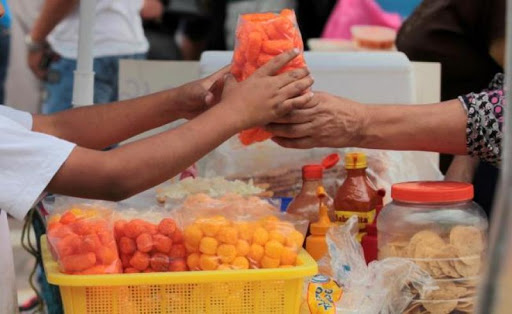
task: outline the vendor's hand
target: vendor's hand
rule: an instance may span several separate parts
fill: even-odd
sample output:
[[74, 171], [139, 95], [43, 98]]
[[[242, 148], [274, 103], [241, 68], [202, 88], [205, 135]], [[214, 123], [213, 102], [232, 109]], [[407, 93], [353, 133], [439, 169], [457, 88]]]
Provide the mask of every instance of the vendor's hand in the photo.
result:
[[242, 129], [265, 125], [287, 114], [294, 109], [302, 109], [312, 98], [313, 94], [307, 90], [313, 85], [313, 79], [309, 74], [309, 69], [303, 68], [294, 70], [277, 75], [276, 74], [281, 68], [298, 55], [298, 50], [291, 50], [281, 54], [265, 64], [245, 80], [241, 82], [237, 82], [233, 75], [227, 74], [225, 78], [221, 102], [218, 106], [223, 106], [227, 109], [229, 113], [239, 117], [240, 125]]
[[164, 13], [164, 7], [161, 1], [159, 0], [144, 0], [143, 6], [141, 10], [141, 15], [142, 19], [147, 20], [155, 20], [157, 21], [161, 19]]
[[42, 63], [44, 58], [45, 53], [44, 50], [39, 50], [35, 51], [32, 51], [28, 52], [27, 60], [28, 64], [29, 67], [36, 77], [41, 80], [45, 80], [47, 76], [47, 68], [42, 67]]
[[315, 92], [313, 99], [302, 109], [293, 111], [284, 117], [267, 126], [267, 130], [274, 134], [273, 140], [278, 144], [284, 147], [291, 148], [299, 148], [304, 149], [316, 147], [352, 147], [358, 144], [362, 130], [365, 126], [366, 116], [366, 106], [359, 104], [359, 103], [324, 93]]
[[185, 84], [179, 87], [179, 92], [180, 102], [178, 110], [179, 110], [179, 117], [187, 119], [192, 119], [220, 101], [224, 83], [224, 76], [229, 72], [230, 66], [226, 66], [215, 73], [205, 78]]

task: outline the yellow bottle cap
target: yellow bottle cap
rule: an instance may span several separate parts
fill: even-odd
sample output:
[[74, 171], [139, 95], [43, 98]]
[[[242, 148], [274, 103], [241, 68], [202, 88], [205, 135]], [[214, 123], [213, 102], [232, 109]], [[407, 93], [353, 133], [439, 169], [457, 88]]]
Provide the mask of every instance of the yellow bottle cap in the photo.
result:
[[311, 234], [316, 235], [325, 235], [330, 227], [331, 226], [331, 222], [328, 215], [328, 209], [326, 205], [325, 205], [323, 201], [327, 194], [323, 186], [319, 186], [317, 189], [317, 195], [319, 199], [319, 218], [317, 222], [311, 223], [310, 230]]
[[352, 153], [347, 153], [345, 156], [345, 168], [348, 169], [360, 169], [367, 168], [367, 159], [365, 154], [360, 152], [356, 152]]

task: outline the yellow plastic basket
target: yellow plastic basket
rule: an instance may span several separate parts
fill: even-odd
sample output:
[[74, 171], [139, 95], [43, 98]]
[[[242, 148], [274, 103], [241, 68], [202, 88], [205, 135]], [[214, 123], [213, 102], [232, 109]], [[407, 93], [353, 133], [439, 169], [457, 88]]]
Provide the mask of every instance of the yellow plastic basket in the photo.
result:
[[59, 272], [57, 263], [53, 259], [48, 249], [45, 235], [41, 239], [44, 266], [48, 282], [60, 287], [65, 314], [110, 314], [115, 313], [124, 314], [205, 313], [240, 314], [259, 313], [271, 314], [278, 313], [299, 313], [304, 278], [316, 274], [318, 269], [316, 263], [304, 249], [299, 255], [299, 266], [291, 268], [247, 270], [213, 271], [103, 275], [67, 275]]

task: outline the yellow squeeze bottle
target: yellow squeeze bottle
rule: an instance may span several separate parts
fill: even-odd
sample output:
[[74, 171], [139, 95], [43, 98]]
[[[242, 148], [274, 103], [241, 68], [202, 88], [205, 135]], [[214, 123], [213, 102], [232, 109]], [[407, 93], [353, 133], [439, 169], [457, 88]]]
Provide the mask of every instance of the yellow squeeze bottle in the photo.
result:
[[317, 222], [311, 223], [310, 227], [310, 231], [311, 235], [307, 237], [306, 242], [306, 251], [316, 260], [318, 260], [324, 256], [327, 252], [326, 234], [332, 223], [329, 218], [328, 213], [328, 207], [324, 204], [324, 199], [327, 195], [324, 188], [320, 185], [317, 189], [317, 195], [319, 199], [319, 218]]

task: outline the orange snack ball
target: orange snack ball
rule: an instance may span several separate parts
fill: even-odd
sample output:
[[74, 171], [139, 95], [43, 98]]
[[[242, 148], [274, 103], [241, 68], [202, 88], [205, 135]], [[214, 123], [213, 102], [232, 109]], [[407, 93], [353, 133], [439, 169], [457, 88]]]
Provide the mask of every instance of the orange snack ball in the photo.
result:
[[186, 260], [187, 265], [190, 270], [200, 270], [200, 254], [196, 253], [191, 253], [187, 258], [187, 262]]
[[174, 220], [170, 218], [165, 218], [159, 223], [158, 228], [158, 232], [164, 235], [168, 236], [172, 236], [176, 229], [176, 224]]
[[185, 243], [185, 247], [187, 252], [190, 253], [196, 253], [200, 252], [199, 249], [199, 244], [195, 245], [190, 245], [189, 243]]
[[263, 245], [267, 242], [269, 238], [269, 234], [267, 230], [261, 227], [259, 227], [254, 231], [253, 238], [253, 243], [260, 244], [258, 245]]
[[250, 246], [248, 242], [244, 240], [238, 240], [236, 246], [237, 256], [245, 256], [249, 253], [250, 249]]
[[184, 259], [176, 259], [171, 261], [169, 269], [172, 272], [185, 271], [189, 270], [188, 269], [187, 265]]
[[235, 258], [237, 254], [237, 251], [235, 246], [230, 244], [222, 244], [218, 246], [217, 251], [217, 255], [220, 259], [222, 263], [231, 263]]
[[296, 230], [293, 230], [287, 235], [286, 240], [286, 246], [293, 248], [295, 248], [297, 251], [303, 245], [304, 237], [301, 233]]
[[280, 265], [279, 268], [291, 268], [295, 266], [292, 265]]
[[217, 234], [221, 227], [222, 227], [228, 224], [227, 220], [224, 217], [220, 216], [217, 216], [213, 217], [199, 220], [201, 227], [201, 229], [204, 235], [209, 237], [213, 237]]
[[272, 258], [268, 256], [264, 256], [261, 261], [261, 264], [262, 268], [275, 268], [279, 267], [280, 263], [280, 259]]
[[129, 267], [124, 269], [124, 273], [137, 273], [141, 272], [137, 269], [132, 267]]
[[150, 267], [149, 267], [147, 268], [143, 271], [141, 272], [146, 273], [151, 273], [155, 271]]
[[121, 220], [117, 220], [114, 224], [114, 233], [116, 238], [118, 239], [124, 236], [124, 229], [127, 223], [127, 221], [122, 219]]
[[182, 244], [173, 244], [173, 245], [170, 250], [169, 254], [169, 258], [170, 257], [174, 259], [187, 257], [186, 256], [186, 249], [184, 245]]
[[258, 244], [253, 243], [250, 248], [250, 250], [247, 256], [252, 262], [259, 263], [263, 257], [264, 255], [265, 250], [264, 247]]
[[78, 220], [71, 224], [69, 225], [72, 226], [73, 232], [79, 235], [86, 235], [91, 233], [95, 230], [92, 229], [92, 224], [84, 220]]
[[269, 232], [269, 240], [274, 240], [282, 244], [284, 244], [286, 243], [286, 239], [284, 235], [279, 231], [278, 230], [274, 230]]
[[184, 239], [182, 231], [178, 229], [176, 229], [171, 238], [174, 244], [175, 243], [183, 243], [184, 241]]
[[204, 237], [200, 242], [200, 244], [199, 249], [201, 253], [213, 255], [216, 253], [218, 245], [218, 241], [214, 238], [210, 237]]
[[130, 262], [131, 256], [132, 255], [122, 254], [121, 253], [120, 257], [122, 264], [123, 268], [130, 268], [131, 266]]
[[241, 222], [236, 224], [237, 230], [238, 228], [239, 236], [240, 238], [247, 241], [252, 241], [252, 240], [254, 229], [249, 222]]
[[114, 247], [113, 251], [110, 247], [101, 246], [97, 248], [95, 253], [98, 261], [103, 264], [105, 265], [109, 265], [116, 261], [118, 257], [117, 256], [117, 252]]
[[219, 242], [224, 243], [235, 245], [237, 243], [238, 237], [238, 231], [237, 229], [233, 227], [226, 226], [221, 228], [220, 229], [216, 238], [217, 238]]
[[63, 269], [66, 273], [80, 272], [92, 267], [96, 264], [96, 257], [94, 253], [86, 253], [84, 254], [78, 254], [66, 256], [63, 256], [60, 260], [61, 265]]
[[63, 238], [69, 235], [70, 235], [74, 234], [73, 230], [68, 226], [64, 225], [59, 222], [56, 222], [49, 226], [48, 232], [48, 236], [51, 238]]
[[217, 256], [206, 254], [202, 254], [200, 257], [199, 265], [202, 270], [215, 270], [218, 268], [219, 264], [219, 260]]
[[97, 265], [80, 272], [78, 272], [75, 274], [86, 275], [102, 274], [113, 273], [117, 273], [115, 272], [109, 271], [107, 267], [104, 265]]
[[203, 237], [203, 232], [201, 231], [201, 227], [197, 224], [193, 224], [184, 229], [184, 234], [185, 242], [190, 245], [193, 246], [198, 246], [200, 242]]
[[159, 232], [158, 230], [158, 226], [154, 224], [150, 223], [149, 222], [146, 226], [146, 232], [150, 234], [151, 235], [155, 235]]
[[279, 242], [275, 240], [269, 240], [265, 245], [265, 254], [269, 257], [279, 260], [283, 251], [283, 245]]
[[220, 264], [217, 269], [218, 270], [231, 270], [233, 269], [231, 265], [227, 264]]
[[297, 254], [293, 249], [288, 247], [284, 247], [282, 251], [282, 253], [280, 257], [280, 261], [281, 265], [289, 265], [296, 266]]
[[139, 251], [136, 251], [130, 260], [130, 265], [140, 271], [144, 271], [148, 267], [150, 263], [150, 259], [148, 254], [147, 253], [143, 253]]
[[137, 250], [137, 246], [134, 240], [130, 238], [126, 237], [121, 237], [119, 241], [119, 251], [124, 254], [132, 254]]
[[246, 257], [238, 256], [233, 260], [231, 264], [233, 269], [249, 269], [249, 261]]
[[289, 40], [267, 40], [263, 42], [262, 47], [262, 51], [266, 53], [274, 56], [294, 48], [294, 42]]
[[164, 235], [159, 234], [155, 234], [154, 236], [153, 234], [153, 245], [156, 250], [162, 253], [169, 253], [173, 244], [173, 241], [168, 237]]
[[81, 245], [81, 241], [80, 237], [74, 234], [70, 234], [65, 237], [61, 239], [60, 238], [56, 244], [57, 255], [62, 256], [66, 256], [74, 254], [80, 247]]
[[125, 236], [130, 237], [128, 238], [136, 239], [141, 233], [145, 232], [145, 224], [146, 224], [143, 220], [139, 219], [133, 219], [125, 225], [124, 232]]
[[142, 252], [146, 253], [151, 251], [153, 248], [153, 240], [152, 236], [148, 233], [141, 233], [136, 239], [137, 249]]
[[66, 211], [62, 216], [60, 219], [60, 223], [63, 224], [69, 224], [75, 222], [77, 218], [71, 211]]
[[163, 272], [168, 270], [170, 263], [170, 258], [166, 255], [162, 253], [155, 253], [151, 256], [150, 260], [150, 264], [152, 269], [158, 272]]
[[115, 240], [111, 232], [110, 232], [106, 230], [102, 230], [98, 232], [97, 231], [97, 236], [99, 237], [101, 244], [107, 246], [111, 245], [115, 243]]

